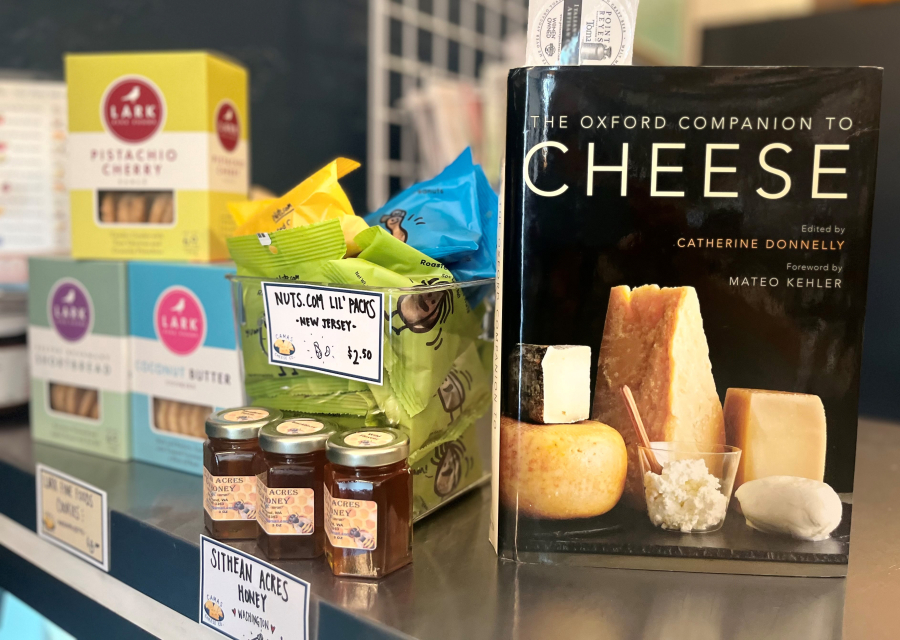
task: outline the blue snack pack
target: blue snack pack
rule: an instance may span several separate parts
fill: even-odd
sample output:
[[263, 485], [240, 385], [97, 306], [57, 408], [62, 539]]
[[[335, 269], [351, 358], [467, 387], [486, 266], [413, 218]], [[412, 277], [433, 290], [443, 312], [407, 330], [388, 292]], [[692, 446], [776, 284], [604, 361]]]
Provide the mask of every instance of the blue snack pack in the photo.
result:
[[472, 256], [479, 250], [483, 235], [479, 204], [477, 171], [472, 159], [471, 151], [468, 147], [458, 158], [433, 179], [413, 185], [392, 199], [382, 208], [366, 216], [365, 221], [371, 226], [382, 226], [395, 237], [434, 259], [446, 263], [457, 262]]
[[496, 277], [496, 256], [498, 229], [498, 220], [499, 198], [490, 186], [489, 182], [480, 165], [474, 167], [476, 179], [478, 202], [478, 211], [483, 233], [482, 238], [477, 251], [459, 261], [445, 264], [457, 281], [466, 281]]

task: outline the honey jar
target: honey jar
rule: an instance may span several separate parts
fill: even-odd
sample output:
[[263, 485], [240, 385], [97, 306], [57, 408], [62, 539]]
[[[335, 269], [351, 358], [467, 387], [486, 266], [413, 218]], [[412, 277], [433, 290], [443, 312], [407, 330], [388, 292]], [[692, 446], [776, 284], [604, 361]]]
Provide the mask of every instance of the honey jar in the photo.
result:
[[257, 499], [258, 545], [269, 559], [298, 559], [319, 557], [324, 551], [323, 502], [323, 479], [326, 462], [325, 442], [336, 430], [336, 426], [320, 418], [300, 417], [269, 424], [261, 428], [259, 434], [259, 449], [254, 462], [254, 470], [257, 480]]
[[366, 577], [382, 577], [412, 562], [412, 478], [407, 462], [409, 451], [409, 438], [399, 430], [387, 428], [372, 428], [335, 433], [326, 441], [326, 457], [324, 503], [327, 559], [335, 575]]
[[279, 410], [261, 407], [245, 407], [220, 410], [209, 415], [205, 424], [205, 430], [208, 437], [203, 446], [204, 470], [204, 522], [211, 536], [217, 539], [232, 539], [255, 538], [257, 533], [256, 512], [257, 508], [256, 477], [253, 471], [254, 457], [259, 450], [258, 433], [261, 428], [270, 423], [280, 421], [283, 416]]

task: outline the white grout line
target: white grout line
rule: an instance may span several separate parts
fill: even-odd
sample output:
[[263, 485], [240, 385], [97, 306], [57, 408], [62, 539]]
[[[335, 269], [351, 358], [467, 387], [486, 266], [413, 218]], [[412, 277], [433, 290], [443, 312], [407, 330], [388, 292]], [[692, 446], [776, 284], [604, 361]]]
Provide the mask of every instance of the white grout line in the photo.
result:
[[34, 533], [4, 515], [0, 514], [0, 540], [3, 546], [43, 571], [154, 636], [165, 639], [178, 639], [221, 640], [221, 635], [180, 614], [67, 552], [41, 539]]

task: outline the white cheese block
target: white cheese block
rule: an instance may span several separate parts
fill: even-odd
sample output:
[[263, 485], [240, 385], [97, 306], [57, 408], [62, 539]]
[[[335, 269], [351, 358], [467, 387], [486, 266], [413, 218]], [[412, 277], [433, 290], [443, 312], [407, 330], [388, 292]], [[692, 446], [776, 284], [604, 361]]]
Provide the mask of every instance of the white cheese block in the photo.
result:
[[591, 351], [589, 346], [565, 345], [550, 346], [518, 344], [511, 357], [511, 383], [510, 396], [511, 410], [515, 415], [517, 407], [522, 420], [540, 424], [558, 424], [573, 423], [588, 419], [590, 411], [590, 381]]
[[765, 478], [745, 482], [735, 493], [748, 526], [763, 532], [783, 534], [806, 540], [817, 541], [829, 538], [829, 534], [840, 524], [842, 516], [842, 506], [839, 496], [830, 486], [822, 482], [793, 476], [770, 476]]

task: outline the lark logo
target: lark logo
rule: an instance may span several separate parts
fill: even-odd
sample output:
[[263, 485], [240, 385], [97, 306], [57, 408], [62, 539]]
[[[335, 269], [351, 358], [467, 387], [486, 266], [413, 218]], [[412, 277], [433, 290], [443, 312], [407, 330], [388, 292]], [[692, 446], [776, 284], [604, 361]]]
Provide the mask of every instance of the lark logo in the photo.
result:
[[85, 287], [77, 280], [70, 278], [65, 278], [56, 282], [52, 288], [48, 297], [48, 316], [51, 324], [59, 335], [68, 342], [77, 342], [90, 332], [93, 323], [94, 313], [91, 297]]
[[163, 291], [156, 303], [154, 311], [154, 323], [157, 336], [170, 352], [183, 356], [191, 354], [205, 342], [207, 323], [204, 309], [199, 299], [191, 290], [180, 286], [174, 286]]
[[107, 89], [101, 102], [101, 117], [107, 131], [122, 141], [129, 143], [145, 142], [158, 132], [165, 119], [165, 104], [162, 94], [150, 80], [137, 76], [128, 76], [117, 79]]
[[237, 110], [234, 104], [227, 100], [220, 103], [216, 111], [216, 116], [215, 123], [217, 136], [224, 149], [230, 152], [234, 150], [239, 142], [240, 134], [240, 122]]

